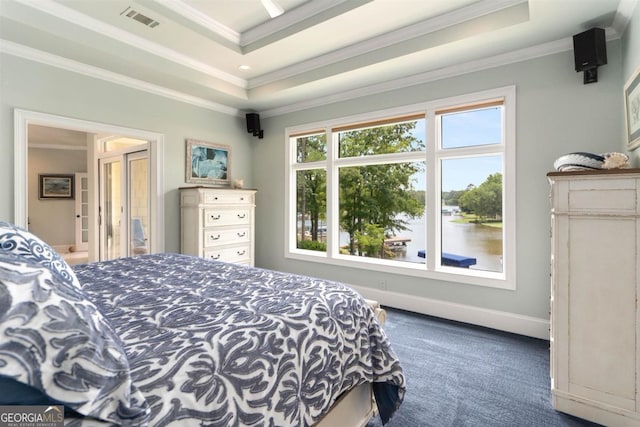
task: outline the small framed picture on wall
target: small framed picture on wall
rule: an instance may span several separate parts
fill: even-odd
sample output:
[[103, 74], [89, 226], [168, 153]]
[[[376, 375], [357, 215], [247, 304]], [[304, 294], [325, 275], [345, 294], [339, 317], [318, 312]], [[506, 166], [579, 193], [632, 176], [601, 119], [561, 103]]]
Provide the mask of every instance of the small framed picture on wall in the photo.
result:
[[625, 85], [624, 90], [625, 111], [627, 138], [627, 150], [633, 150], [640, 147], [640, 66], [633, 74]]
[[75, 184], [74, 181], [74, 175], [64, 174], [39, 174], [39, 199], [74, 199]]

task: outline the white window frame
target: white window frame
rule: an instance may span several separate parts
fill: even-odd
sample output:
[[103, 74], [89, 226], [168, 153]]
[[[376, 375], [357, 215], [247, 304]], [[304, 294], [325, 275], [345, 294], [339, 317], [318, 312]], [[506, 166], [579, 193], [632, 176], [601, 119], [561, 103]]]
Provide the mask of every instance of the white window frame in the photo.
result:
[[[294, 259], [403, 275], [512, 290], [516, 290], [516, 129], [516, 90], [514, 85], [480, 92], [338, 119], [289, 127], [285, 129], [287, 176], [285, 184], [285, 198], [287, 202], [285, 218], [285, 258]], [[367, 122], [424, 112], [426, 119], [426, 151], [390, 154], [388, 160], [399, 161], [426, 161], [426, 204], [430, 209], [426, 216], [426, 230], [428, 238], [426, 242], [426, 263], [411, 263], [399, 261], [338, 254], [338, 244], [333, 244], [339, 237], [339, 229], [332, 224], [338, 219], [338, 198], [339, 192], [337, 179], [339, 167], [372, 164], [372, 160], [366, 157], [352, 158], [337, 158], [337, 132], [332, 132], [333, 128]], [[501, 154], [503, 161], [503, 272], [494, 272], [443, 266], [437, 261], [441, 256], [440, 228], [441, 224], [441, 181], [441, 160], [468, 157], [488, 156]], [[477, 104], [498, 99], [503, 100], [503, 140], [501, 144], [485, 145], [446, 149], [439, 147], [437, 111]], [[327, 167], [327, 253], [296, 248], [296, 171]], [[298, 136], [307, 132], [317, 133], [323, 129], [327, 137], [327, 160], [313, 163], [296, 163], [296, 141]], [[386, 160], [382, 155], [376, 160]]]

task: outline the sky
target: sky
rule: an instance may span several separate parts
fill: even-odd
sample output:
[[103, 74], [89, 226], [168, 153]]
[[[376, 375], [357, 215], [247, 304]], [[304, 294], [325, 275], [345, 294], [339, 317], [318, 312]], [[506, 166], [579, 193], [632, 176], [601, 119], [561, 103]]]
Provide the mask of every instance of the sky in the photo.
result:
[[[459, 147], [483, 145], [500, 142], [502, 137], [501, 110], [495, 107], [481, 110], [476, 110], [446, 115], [442, 117], [442, 130], [443, 148], [450, 149]], [[480, 185], [491, 174], [502, 172], [502, 156], [488, 156], [482, 157], [466, 158], [443, 160], [442, 167], [442, 191], [465, 190], [469, 184]], [[425, 120], [420, 120], [414, 130], [414, 135], [425, 135]], [[423, 174], [417, 178], [417, 188], [425, 188], [425, 178]]]
[[483, 183], [489, 175], [502, 171], [502, 160], [500, 156], [469, 158], [450, 160], [444, 160], [442, 167], [442, 191], [461, 190], [466, 189], [469, 184], [477, 186]]

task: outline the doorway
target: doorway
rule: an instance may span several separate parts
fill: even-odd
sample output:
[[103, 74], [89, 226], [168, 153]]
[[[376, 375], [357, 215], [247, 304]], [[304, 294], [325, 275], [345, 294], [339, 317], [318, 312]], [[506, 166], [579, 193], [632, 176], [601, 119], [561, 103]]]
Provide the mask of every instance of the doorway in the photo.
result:
[[92, 161], [88, 162], [88, 215], [89, 221], [87, 231], [89, 236], [96, 236], [89, 239], [89, 261], [96, 261], [100, 259], [99, 229], [99, 176], [98, 159], [103, 150], [100, 143], [107, 135], [116, 135], [145, 141], [147, 145], [148, 201], [148, 219], [146, 226], [147, 251], [151, 253], [162, 252], [164, 248], [164, 193], [161, 186], [164, 181], [163, 170], [164, 136], [161, 134], [135, 129], [24, 110], [14, 109], [14, 116], [14, 224], [28, 229], [28, 129], [31, 124], [86, 132], [95, 135], [93, 143], [88, 144], [87, 155]]
[[[87, 147], [87, 138], [91, 136], [84, 132], [34, 125], [29, 125], [28, 150], [28, 224], [29, 230], [53, 247], [69, 264], [86, 263], [88, 251], [86, 244], [78, 244], [78, 226], [82, 219], [77, 217], [78, 211], [77, 203], [83, 199], [78, 193], [84, 182], [80, 177], [86, 173], [88, 164]], [[66, 189], [58, 195], [53, 196], [47, 192], [45, 185], [50, 182], [60, 182]]]
[[[148, 227], [151, 214], [149, 206], [149, 187], [150, 181], [148, 165], [149, 161], [147, 141], [129, 139], [123, 148], [119, 142], [119, 148], [114, 150], [107, 149], [100, 157], [98, 161], [99, 177], [99, 212], [100, 260], [106, 260], [148, 253], [150, 244]], [[107, 148], [114, 145], [115, 139], [104, 144]]]

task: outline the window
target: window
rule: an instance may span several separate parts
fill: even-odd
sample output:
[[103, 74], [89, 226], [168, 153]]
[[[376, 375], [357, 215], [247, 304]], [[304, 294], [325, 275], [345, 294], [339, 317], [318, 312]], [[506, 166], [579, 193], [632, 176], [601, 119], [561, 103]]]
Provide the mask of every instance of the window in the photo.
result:
[[323, 123], [316, 123], [287, 129], [288, 180], [287, 193], [289, 203], [286, 256], [299, 259], [510, 289], [515, 289], [515, 128], [515, 89], [511, 87]]
[[322, 132], [303, 135], [295, 138], [296, 162], [299, 166], [295, 173], [296, 203], [296, 248], [326, 252], [326, 194], [327, 175], [326, 170], [327, 148], [326, 135]]

